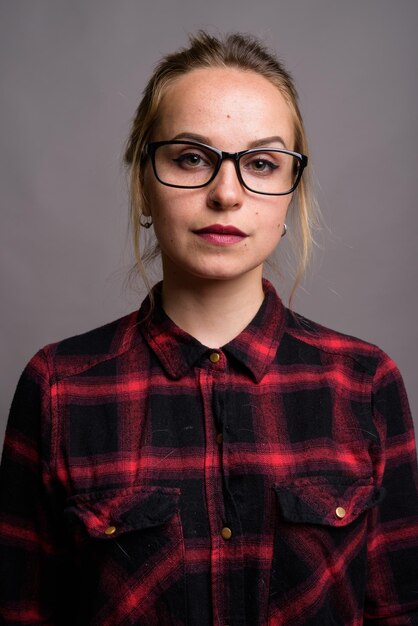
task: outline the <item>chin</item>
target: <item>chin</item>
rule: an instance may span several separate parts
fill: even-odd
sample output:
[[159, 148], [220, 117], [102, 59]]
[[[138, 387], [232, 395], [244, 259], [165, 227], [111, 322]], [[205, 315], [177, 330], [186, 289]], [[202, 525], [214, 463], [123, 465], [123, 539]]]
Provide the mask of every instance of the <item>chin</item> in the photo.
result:
[[196, 278], [204, 280], [227, 281], [238, 279], [255, 272], [260, 268], [259, 272], [261, 277], [262, 264], [254, 264], [256, 265], [243, 269], [242, 267], [238, 268], [207, 268], [200, 271], [195, 267], [193, 273]]

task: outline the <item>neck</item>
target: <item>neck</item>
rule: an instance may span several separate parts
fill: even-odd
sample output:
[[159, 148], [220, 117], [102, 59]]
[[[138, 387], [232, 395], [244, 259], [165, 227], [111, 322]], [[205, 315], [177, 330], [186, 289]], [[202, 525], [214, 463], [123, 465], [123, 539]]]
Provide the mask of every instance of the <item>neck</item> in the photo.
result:
[[186, 280], [181, 276], [165, 271], [162, 290], [162, 300], [164, 309], [167, 314], [177, 325], [206, 346], [213, 348], [219, 348], [233, 339], [246, 327], [256, 314], [264, 298], [261, 271], [261, 267], [245, 275], [231, 280], [213, 280], [190, 277]]

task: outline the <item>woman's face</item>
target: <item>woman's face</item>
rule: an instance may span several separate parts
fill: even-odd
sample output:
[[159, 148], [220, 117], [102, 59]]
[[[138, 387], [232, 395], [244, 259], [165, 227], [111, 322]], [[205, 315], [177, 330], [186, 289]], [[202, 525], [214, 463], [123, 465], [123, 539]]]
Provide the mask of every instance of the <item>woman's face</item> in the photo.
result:
[[[155, 231], [161, 250], [165, 278], [174, 274], [183, 281], [197, 278], [223, 280], [237, 279], [243, 276], [261, 278], [263, 264], [280, 240], [291, 195], [281, 196], [260, 195], [244, 188], [238, 180], [234, 162], [226, 159], [214, 180], [206, 187], [194, 189], [173, 188], [161, 184], [154, 176], [150, 162], [146, 165], [144, 184], [148, 203], [147, 210], [152, 216]], [[237, 152], [256, 146], [294, 149], [294, 128], [290, 110], [279, 90], [263, 77], [255, 73], [232, 68], [209, 68], [192, 71], [176, 80], [165, 92], [159, 111], [159, 121], [153, 132], [152, 141], [162, 141], [176, 139], [198, 141], [227, 152]], [[237, 235], [220, 232], [224, 226], [232, 227], [242, 234]]]

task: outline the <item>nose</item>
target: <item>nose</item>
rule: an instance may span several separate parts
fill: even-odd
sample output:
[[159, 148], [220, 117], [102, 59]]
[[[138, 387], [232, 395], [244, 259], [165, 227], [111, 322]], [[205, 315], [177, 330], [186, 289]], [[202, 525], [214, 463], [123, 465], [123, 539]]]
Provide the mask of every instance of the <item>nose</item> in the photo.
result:
[[240, 182], [236, 168], [237, 166], [233, 160], [225, 160], [222, 164], [215, 178], [209, 185], [207, 198], [209, 206], [214, 209], [223, 210], [237, 209], [241, 206], [244, 192], [243, 188]]

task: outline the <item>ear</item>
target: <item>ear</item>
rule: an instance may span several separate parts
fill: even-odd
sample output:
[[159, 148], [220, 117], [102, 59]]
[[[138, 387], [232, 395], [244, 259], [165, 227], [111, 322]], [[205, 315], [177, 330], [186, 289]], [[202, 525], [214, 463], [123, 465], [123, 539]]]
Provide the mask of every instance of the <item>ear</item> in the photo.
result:
[[140, 215], [142, 215], [146, 217], [152, 217], [152, 216], [151, 212], [145, 203], [143, 203], [142, 206], [142, 208], [140, 212]]
[[152, 217], [151, 204], [148, 192], [149, 166], [148, 162], [141, 171], [140, 174], [140, 196], [141, 200], [140, 204], [141, 214], [145, 217]]
[[152, 217], [152, 215], [150, 207], [151, 203], [148, 200], [147, 195], [144, 189], [145, 188], [142, 188], [141, 199], [141, 208], [140, 213], [146, 217]]

